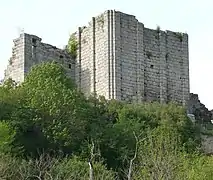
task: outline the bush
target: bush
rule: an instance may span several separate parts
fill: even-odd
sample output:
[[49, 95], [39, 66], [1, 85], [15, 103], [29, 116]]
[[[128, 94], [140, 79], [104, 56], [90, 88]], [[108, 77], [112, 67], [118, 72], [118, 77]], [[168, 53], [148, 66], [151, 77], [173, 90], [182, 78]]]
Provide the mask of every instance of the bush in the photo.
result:
[[[76, 157], [60, 159], [61, 158], [52, 158], [48, 155], [42, 155], [37, 159], [33, 160], [33, 159], [26, 160], [16, 159], [9, 156], [4, 155], [0, 155], [0, 179], [12, 179], [14, 180], [34, 178], [46, 180], [84, 180], [89, 179], [89, 167], [87, 162], [83, 161]], [[112, 170], [107, 170], [105, 166], [100, 163], [94, 163], [94, 180], [98, 180], [102, 179], [107, 180], [115, 180], [115, 174]]]

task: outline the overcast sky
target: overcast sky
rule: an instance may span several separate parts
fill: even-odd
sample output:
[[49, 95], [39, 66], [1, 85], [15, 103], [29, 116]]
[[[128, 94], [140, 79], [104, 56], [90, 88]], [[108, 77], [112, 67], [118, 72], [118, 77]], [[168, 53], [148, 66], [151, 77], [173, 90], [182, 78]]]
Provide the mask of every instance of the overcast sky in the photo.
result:
[[129, 0], [63, 0], [1, 0], [0, 5], [0, 79], [3, 78], [5, 68], [11, 55], [13, 43], [13, 39], [18, 37], [21, 30], [24, 29], [24, 32], [36, 35], [42, 38], [43, 42], [49, 43], [58, 47], [63, 47], [67, 42], [70, 33], [76, 30], [79, 26], [83, 26], [88, 24], [92, 17], [98, 15], [108, 9], [113, 9], [134, 15], [141, 22], [143, 22], [146, 27], [155, 29], [159, 25], [162, 30], [168, 30], [186, 32], [189, 34], [189, 49], [190, 71], [190, 84], [191, 92], [199, 94], [200, 99], [209, 109], [213, 109], [213, 84], [210, 79], [213, 78], [213, 56], [212, 52], [213, 48], [213, 25], [212, 21], [213, 17], [213, 0]]

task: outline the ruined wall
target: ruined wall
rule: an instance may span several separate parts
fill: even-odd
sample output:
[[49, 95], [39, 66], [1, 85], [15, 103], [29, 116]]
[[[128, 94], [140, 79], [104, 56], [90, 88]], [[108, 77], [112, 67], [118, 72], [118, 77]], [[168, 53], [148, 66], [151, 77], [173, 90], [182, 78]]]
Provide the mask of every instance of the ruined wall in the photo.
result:
[[138, 63], [143, 60], [144, 60], [142, 56], [142, 58], [138, 57], [138, 51], [142, 50], [143, 46], [142, 41], [139, 43], [137, 43], [138, 39], [142, 37], [138, 36], [138, 23], [134, 16], [130, 16], [125, 14], [117, 13], [113, 12], [115, 13], [116, 20], [116, 28], [120, 29], [120, 33], [116, 35], [120, 37], [116, 41], [117, 49], [115, 60], [117, 62], [119, 62], [118, 66], [120, 66], [120, 69], [116, 68], [116, 73], [120, 75], [116, 77], [117, 81], [121, 81], [119, 89], [116, 90], [121, 92], [120, 93], [120, 99], [123, 100], [131, 101], [133, 100], [137, 100], [137, 76], [138, 70], [137, 68], [139, 67]]
[[87, 95], [94, 93], [98, 93], [96, 94], [104, 96], [108, 99], [111, 98], [112, 93], [110, 89], [112, 85], [110, 84], [111, 80], [111, 75], [109, 74], [113, 71], [109, 60], [111, 55], [110, 50], [110, 34], [113, 33], [110, 23], [110, 19], [109, 14], [105, 12], [99, 16], [93, 18], [89, 23], [88, 27], [84, 27], [80, 28], [77, 34], [78, 48], [78, 55], [76, 60], [77, 64], [76, 82], [82, 91]]
[[121, 88], [122, 92], [121, 95], [123, 100], [131, 100], [129, 99], [140, 101], [140, 100], [164, 102], [171, 101], [177, 101], [186, 104], [189, 94], [189, 85], [188, 42], [187, 35], [184, 34], [179, 37], [173, 32], [169, 31], [164, 32], [159, 30], [155, 30], [144, 28], [143, 24], [138, 22], [133, 15], [132, 16], [120, 13], [120, 17], [117, 21], [117, 25], [120, 26], [120, 53], [118, 53], [121, 65]]
[[5, 75], [5, 79], [10, 78], [11, 78], [17, 82], [23, 82], [26, 75], [30, 70], [32, 66], [33, 66], [42, 62], [55, 61], [61, 64], [65, 67], [67, 74], [74, 79], [75, 75], [75, 61], [71, 58], [69, 54], [63, 50], [59, 49], [54, 46], [47, 44], [41, 42], [41, 38], [37, 37], [38, 36], [30, 35], [25, 33], [20, 35], [19, 39], [14, 40], [14, 45], [12, 58], [10, 60], [12, 63], [8, 65]]
[[177, 33], [169, 31], [154, 30], [146, 28], [134, 16], [114, 11], [108, 11], [114, 23], [114, 37], [113, 41], [114, 47], [114, 56], [110, 61], [115, 73], [111, 75], [114, 79], [115, 85], [113, 86], [115, 94], [114, 98], [129, 101], [135, 101], [139, 102], [143, 100], [150, 101], [161, 101], [159, 102], [177, 101], [185, 105], [189, 98], [189, 70], [188, 47], [188, 38], [187, 34]]
[[109, 10], [96, 17], [93, 17], [89, 23], [88, 27], [80, 27], [75, 34], [78, 46], [76, 59], [74, 60], [64, 51], [48, 44], [42, 43], [40, 38], [32, 35], [24, 34], [18, 39], [16, 44], [18, 51], [22, 52], [19, 61], [15, 56], [13, 66], [9, 65], [6, 74], [9, 76], [18, 77], [23, 80], [24, 76], [22, 72], [27, 73], [33, 65], [41, 62], [53, 60], [63, 64], [66, 68], [69, 76], [74, 77], [77, 85], [87, 96], [93, 93], [104, 96], [108, 99], [113, 99], [140, 102], [144, 100], [149, 101], [156, 101], [163, 102], [174, 101], [185, 104], [189, 98], [189, 68], [188, 45], [188, 35], [169, 31], [154, 30], [146, 28], [134, 16], [112, 10]]
[[190, 98], [188, 102], [188, 113], [193, 114], [195, 115], [195, 119], [200, 123], [202, 124], [206, 124], [210, 123], [210, 122], [212, 118], [212, 112], [207, 109], [209, 108], [206, 108], [204, 104], [201, 103], [199, 99], [198, 94], [196, 94], [190, 93]]
[[205, 154], [210, 155], [212, 155], [213, 153], [213, 136], [207, 135], [201, 135], [202, 141], [201, 140], [202, 146], [201, 147]]
[[78, 39], [78, 51], [76, 63], [76, 82], [78, 86], [86, 96], [90, 95], [91, 91], [91, 87], [92, 83], [91, 80], [91, 76], [93, 72], [92, 60], [93, 58], [91, 53], [92, 51], [92, 49], [90, 45], [92, 39], [90, 35], [91, 29], [91, 27], [87, 27], [89, 28], [79, 28], [77, 39]]
[[160, 48], [160, 44], [161, 38], [160, 38], [158, 33], [154, 30], [144, 28], [144, 40], [143, 38], [144, 44], [143, 48], [144, 54], [144, 62], [145, 68], [144, 79], [145, 77], [144, 84], [144, 88], [145, 94], [144, 92], [144, 97], [146, 101], [153, 101], [155, 100], [160, 101], [160, 79], [161, 75], [160, 70], [161, 66], [160, 66], [162, 62], [161, 61], [160, 54], [165, 52], [163, 50], [161, 53]]
[[12, 49], [12, 56], [9, 60], [7, 67], [6, 71], [5, 69], [5, 74], [4, 79], [12, 78], [14, 80], [18, 83], [21, 82], [23, 82], [24, 78], [24, 62], [25, 44], [25, 39], [23, 33], [20, 37], [14, 40], [13, 39], [14, 45]]
[[189, 99], [189, 72], [188, 41], [188, 37], [186, 34], [182, 34], [176, 33], [169, 31], [167, 31], [167, 40], [166, 38], [167, 44], [167, 49], [168, 59], [167, 57], [168, 71], [168, 100], [170, 101], [172, 100], [182, 102], [185, 104]]
[[109, 10], [96, 17], [93, 17], [88, 27], [80, 28], [77, 34], [79, 47], [78, 52], [76, 82], [85, 94], [89, 95], [94, 92], [100, 95], [104, 95], [108, 99], [115, 99], [129, 101], [135, 101], [140, 102], [144, 100], [149, 101], [157, 101], [161, 102], [176, 101], [185, 104], [189, 98], [189, 72], [188, 49], [188, 38], [187, 34], [182, 34], [169, 31], [154, 30], [146, 28], [134, 16], [111, 10]]

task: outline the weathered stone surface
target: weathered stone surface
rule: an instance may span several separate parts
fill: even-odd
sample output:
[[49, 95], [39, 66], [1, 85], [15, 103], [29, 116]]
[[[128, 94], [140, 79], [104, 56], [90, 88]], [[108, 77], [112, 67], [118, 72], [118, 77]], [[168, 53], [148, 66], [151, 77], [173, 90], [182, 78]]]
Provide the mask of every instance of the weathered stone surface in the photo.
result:
[[78, 62], [81, 63], [82, 72], [88, 71], [80, 76], [78, 79], [78, 83], [84, 86], [82, 89], [84, 93], [89, 94], [95, 92], [100, 95], [104, 95], [107, 99], [114, 99], [140, 102], [144, 100], [149, 101], [157, 101], [161, 102], [176, 101], [185, 105], [189, 99], [189, 69], [188, 46], [188, 35], [169, 31], [164, 32], [160, 30], [152, 30], [144, 27], [134, 16], [115, 11], [109, 10], [97, 17], [93, 18], [88, 27], [85, 27], [81, 32], [81, 39], [78, 39], [81, 51], [81, 56]]
[[201, 137], [201, 142], [202, 146], [201, 147], [205, 154], [212, 155], [213, 153], [213, 136], [203, 135]]
[[24, 78], [31, 68], [33, 66], [42, 62], [53, 61], [53, 60], [61, 64], [63, 64], [66, 70], [68, 75], [74, 78], [75, 74], [75, 62], [65, 50], [63, 50], [59, 49], [54, 46], [47, 44], [41, 42], [41, 38], [37, 37], [37, 36], [24, 33], [20, 35], [20, 37], [14, 40], [14, 48], [13, 46], [12, 56], [5, 72], [5, 79], [11, 78], [17, 82], [17, 83], [25, 81], [24, 80]]
[[[16, 41], [15, 48], [17, 52], [12, 58], [14, 64], [8, 65], [5, 78], [11, 77], [15, 80], [19, 81], [23, 81], [25, 75], [34, 64], [54, 59], [60, 63], [64, 63], [64, 67], [69, 67], [71, 62], [70, 76], [74, 78], [79, 88], [87, 95], [94, 93], [105, 96], [108, 99], [114, 99], [140, 102], [144, 100], [149, 101], [157, 101], [161, 102], [176, 101], [185, 105], [189, 98], [189, 69], [188, 46], [188, 34], [181, 34], [169, 31], [154, 30], [146, 28], [134, 16], [112, 10], [109, 10], [96, 17], [93, 17], [88, 27], [79, 28], [75, 34], [78, 42], [78, 48], [77, 57], [74, 62], [64, 51], [47, 44], [42, 43], [40, 38], [31, 35], [23, 34]], [[21, 56], [18, 58], [18, 53]]]
[[188, 102], [188, 113], [196, 115], [195, 116], [195, 118], [198, 122], [199, 120], [199, 123], [203, 124], [210, 123], [210, 121], [212, 118], [212, 112], [207, 109], [209, 108], [206, 108], [204, 104], [201, 103], [197, 94], [190, 93], [190, 98]]

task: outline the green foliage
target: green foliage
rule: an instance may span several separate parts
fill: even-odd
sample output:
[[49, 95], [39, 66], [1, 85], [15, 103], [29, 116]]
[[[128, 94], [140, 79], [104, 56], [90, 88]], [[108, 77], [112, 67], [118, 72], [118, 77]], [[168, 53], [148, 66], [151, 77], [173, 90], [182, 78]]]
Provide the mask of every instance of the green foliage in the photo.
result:
[[148, 133], [147, 137], [140, 142], [139, 149], [138, 161], [137, 166], [135, 172], [137, 178], [135, 179], [174, 179], [177, 174], [176, 170], [180, 159], [179, 147], [180, 149], [179, 135], [176, 131], [176, 130], [170, 127], [166, 126], [162, 125], [164, 126], [160, 126], [152, 131], [148, 132]]
[[20, 106], [15, 108], [13, 112], [11, 113], [10, 120], [7, 122], [16, 130], [15, 141], [16, 145], [19, 146], [23, 147], [22, 152], [25, 156], [27, 155], [31, 155], [36, 156], [38, 152], [48, 151], [47, 150], [50, 146], [51, 143], [46, 138], [44, 132], [43, 134], [42, 127], [40, 121], [45, 119], [46, 117], [37, 110], [29, 107], [24, 106]]
[[156, 30], [159, 35], [161, 28], [160, 30], [160, 26], [157, 26]]
[[130, 159], [134, 156], [135, 148], [135, 139], [133, 133], [134, 131], [139, 139], [144, 139], [151, 130], [161, 126], [167, 126], [171, 127], [175, 130], [180, 137], [180, 146], [186, 150], [190, 152], [196, 150], [196, 146], [200, 143], [196, 139], [195, 132], [196, 134], [195, 128], [187, 116], [184, 108], [175, 104], [165, 104], [165, 105], [157, 103], [145, 103], [141, 104], [117, 104], [116, 111], [110, 111], [116, 118], [116, 123], [115, 123], [107, 128], [105, 130], [104, 136], [101, 145], [101, 149], [102, 155], [106, 160], [107, 164], [114, 169], [118, 171], [121, 167], [127, 171], [129, 164]]
[[10, 65], [14, 64], [13, 63], [12, 59], [11, 58], [8, 60], [9, 64]]
[[10, 78], [8, 79], [3, 83], [3, 87], [9, 89], [15, 89], [13, 88], [17, 87], [17, 83]]
[[10, 126], [8, 123], [2, 121], [1, 123], [0, 121], [0, 152], [3, 153], [11, 153], [12, 151], [13, 146], [12, 143], [14, 142], [14, 138], [16, 133]]
[[[32, 159], [24, 160], [12, 158], [10, 156], [0, 155], [0, 179], [11, 179], [15, 180], [24, 179], [32, 179], [36, 178], [37, 179], [50, 180], [54, 179], [65, 180], [82, 180], [89, 179], [89, 172], [88, 163], [85, 162], [76, 157], [70, 158], [52, 158], [49, 156], [44, 154], [36, 159]], [[104, 179], [109, 180], [114, 180], [116, 176], [114, 172], [110, 170], [107, 170], [103, 164], [98, 162], [94, 164], [94, 180]]]
[[201, 153], [191, 152], [190, 154], [185, 151], [182, 146], [180, 134], [178, 133], [177, 129], [175, 129], [171, 126], [166, 126], [162, 125], [149, 132], [146, 138], [140, 140], [139, 143], [138, 157], [137, 162], [134, 169], [133, 179], [137, 180], [142, 179], [148, 180], [161, 179], [175, 180], [184, 179], [191, 180], [191, 179], [195, 180], [202, 179], [212, 179], [212, 173], [210, 170], [210, 165], [212, 165], [212, 158], [206, 157], [200, 154]]
[[[185, 159], [185, 163], [183, 167], [185, 168], [182, 172], [181, 174], [183, 178], [191, 180], [212, 180], [213, 175], [212, 168], [213, 164], [213, 160], [212, 157], [210, 157], [202, 155], [194, 155], [187, 159]], [[185, 173], [184, 171], [185, 169]]]
[[68, 52], [69, 52], [73, 59], [74, 57], [74, 60], [77, 56], [78, 43], [76, 39], [75, 35], [72, 34], [69, 39], [67, 47]]
[[105, 16], [101, 15], [100, 16], [96, 18], [96, 20], [98, 24], [102, 29], [102, 33], [104, 31], [103, 26], [104, 28], [104, 24], [105, 20], [104, 22], [104, 17]]
[[157, 26], [156, 30], [157, 34], [156, 33], [155, 38], [159, 40], [160, 36], [160, 32], [161, 32], [160, 26]]
[[[21, 97], [17, 94], [20, 92], [16, 91], [17, 87], [17, 84], [11, 79], [9, 79], [5, 81], [1, 87], [0, 85], [0, 108], [4, 108], [4, 105], [7, 104], [11, 104], [11, 105], [15, 103], [17, 103], [17, 99], [18, 99]], [[3, 109], [1, 112], [0, 110], [0, 112], [4, 113]], [[1, 113], [0, 115], [1, 117]]]
[[175, 33], [176, 37], [180, 40], [181, 43], [183, 40], [183, 33], [177, 32]]
[[34, 67], [27, 77], [25, 82], [21, 85], [26, 94], [26, 104], [30, 107], [39, 111], [46, 117], [34, 119], [34, 122], [41, 125], [42, 131], [47, 139], [53, 144], [60, 150], [65, 150], [70, 152], [74, 149], [79, 149], [79, 146], [82, 142], [86, 135], [87, 119], [87, 112], [88, 106], [84, 97], [76, 88], [72, 80], [66, 76], [64, 69], [60, 66], [53, 62], [53, 63], [42, 64]]
[[[68, 78], [63, 67], [54, 62], [50, 62], [34, 66], [26, 78], [24, 83], [18, 86], [10, 79], [3, 84], [0, 88], [0, 175], [1, 179], [14, 179], [29, 178], [42, 175], [42, 179], [88, 179], [89, 173], [89, 166], [87, 160], [91, 155], [91, 147], [87, 145], [92, 143], [96, 144], [94, 150], [97, 155], [93, 160], [95, 179], [115, 179], [115, 175], [118, 175], [120, 179], [125, 179], [128, 171], [131, 159], [135, 156], [135, 146], [138, 145], [137, 157], [134, 161], [132, 171], [133, 179], [199, 179], [211, 177], [210, 167], [212, 166], [212, 159], [199, 153], [200, 144], [200, 131], [188, 118], [184, 108], [174, 103], [167, 104], [153, 103], [130, 104], [113, 100], [107, 100], [103, 97], [92, 96], [87, 98], [77, 89], [72, 79]], [[9, 152], [11, 156], [6, 156], [4, 152]], [[41, 153], [46, 153], [47, 155], [40, 156]], [[136, 140], [133, 131], [137, 137], [138, 143]]]
[[[80, 160], [78, 157], [74, 157], [70, 159], [65, 158], [62, 162], [55, 166], [53, 170], [52, 169], [53, 174], [57, 175], [58, 178], [62, 180], [72, 180], [76, 179], [77, 180], [84, 179], [88, 179], [89, 175], [89, 166], [87, 162], [85, 161]], [[114, 172], [110, 170], [107, 170], [105, 166], [100, 163], [95, 162], [93, 165], [94, 171], [94, 180], [104, 179], [109, 180], [114, 180], [116, 176]]]

